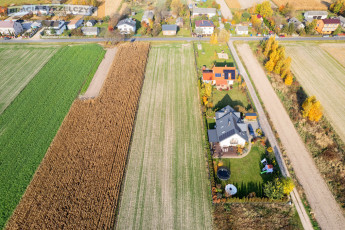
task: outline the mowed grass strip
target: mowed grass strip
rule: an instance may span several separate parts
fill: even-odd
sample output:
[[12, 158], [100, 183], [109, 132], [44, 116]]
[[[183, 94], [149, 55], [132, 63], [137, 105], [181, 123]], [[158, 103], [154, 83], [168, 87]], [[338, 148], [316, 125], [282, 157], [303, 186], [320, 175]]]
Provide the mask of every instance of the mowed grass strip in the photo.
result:
[[77, 95], [83, 83], [89, 76], [94, 74], [94, 64], [104, 53], [103, 48], [98, 45], [80, 45], [78, 46], [67, 46], [60, 49], [31, 81], [6, 110], [5, 110], [0, 117], [0, 228], [2, 228], [21, 198], [35, 171], [40, 163], [59, 128], [73, 101]]
[[117, 229], [143, 229], [148, 227], [152, 229], [212, 229], [210, 194], [210, 187], [206, 171], [206, 164], [202, 141], [202, 126], [197, 93], [197, 79], [194, 64], [192, 44], [165, 44], [151, 47], [136, 123], [125, 181], [124, 189], [117, 220]]
[[40, 70], [49, 60], [56, 52], [60, 48], [55, 46], [49, 47], [34, 47], [26, 46], [20, 47], [4, 46], [0, 46], [0, 64], [1, 68], [0, 75], [0, 115], [20, 92]]

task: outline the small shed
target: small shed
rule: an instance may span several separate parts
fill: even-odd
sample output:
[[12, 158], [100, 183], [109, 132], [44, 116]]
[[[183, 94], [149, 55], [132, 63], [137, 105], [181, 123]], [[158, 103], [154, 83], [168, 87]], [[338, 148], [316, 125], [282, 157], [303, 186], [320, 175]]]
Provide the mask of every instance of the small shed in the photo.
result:
[[250, 120], [256, 120], [257, 118], [257, 114], [255, 113], [246, 113], [245, 115], [245, 119]]
[[81, 29], [83, 34], [87, 36], [97, 36], [99, 32], [99, 28], [97, 27], [82, 27], [82, 29]]
[[86, 22], [86, 26], [90, 27], [94, 26], [97, 22], [96, 20], [90, 20]]
[[163, 36], [164, 35], [176, 35], [177, 31], [177, 25], [162, 25]]

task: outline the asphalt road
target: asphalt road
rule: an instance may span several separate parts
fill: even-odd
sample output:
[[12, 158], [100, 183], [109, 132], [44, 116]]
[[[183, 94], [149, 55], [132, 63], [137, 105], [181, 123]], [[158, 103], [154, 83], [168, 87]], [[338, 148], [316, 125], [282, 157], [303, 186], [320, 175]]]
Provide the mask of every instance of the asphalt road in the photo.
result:
[[[78, 42], [76, 43], [93, 42], [103, 42], [108, 41], [108, 39], [102, 38], [90, 38], [72, 39], [68, 39], [62, 38], [60, 39], [40, 39], [36, 40], [24, 39], [16, 39], [6, 40], [0, 39], [0, 43], [73, 43]], [[139, 37], [134, 39], [137, 41], [208, 41], [210, 37], [197, 38], [199, 37], [155, 37], [151, 38], [147, 37]], [[277, 40], [284, 41], [327, 41], [331, 40], [340, 41], [345, 41], [345, 37], [286, 37], [282, 38], [278, 37]], [[268, 37], [231, 37], [229, 41], [257, 41], [262, 40]], [[125, 41], [131, 41], [133, 38], [125, 39]]]

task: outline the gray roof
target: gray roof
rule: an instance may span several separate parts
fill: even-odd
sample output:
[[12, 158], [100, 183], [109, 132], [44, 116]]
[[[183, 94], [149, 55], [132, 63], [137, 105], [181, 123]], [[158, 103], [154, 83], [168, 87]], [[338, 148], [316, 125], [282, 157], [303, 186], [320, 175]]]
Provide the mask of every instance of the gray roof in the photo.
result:
[[341, 23], [345, 23], [345, 18], [342, 16], [340, 16], [338, 17]]
[[117, 27], [121, 25], [125, 25], [123, 24], [129, 25], [135, 27], [136, 26], [136, 22], [133, 20], [129, 18], [125, 18], [127, 19], [124, 19], [120, 21], [119, 22], [117, 25]]
[[153, 11], [145, 11], [142, 18], [142, 22], [144, 20], [153, 19], [154, 15]]
[[209, 131], [208, 129], [208, 134], [209, 142], [214, 142], [212, 143], [219, 142], [217, 134], [216, 129], [210, 129]]
[[[216, 112], [216, 127], [215, 131], [209, 130], [209, 141], [211, 142], [215, 142], [210, 140], [218, 140], [217, 142], [222, 141], [236, 134], [240, 136], [247, 141], [248, 141], [248, 135], [247, 137], [246, 127], [242, 122], [239, 116], [236, 116], [239, 114], [234, 109], [229, 106], [227, 106], [222, 109]], [[216, 134], [217, 138], [214, 138]]]
[[98, 29], [100, 28], [96, 27], [82, 27], [81, 29], [83, 33], [86, 32], [98, 32]]
[[321, 16], [326, 15], [327, 17], [328, 13], [327, 11], [307, 11], [303, 14], [307, 14], [309, 16]]
[[212, 14], [216, 14], [216, 8], [193, 8], [193, 14], [210, 14], [208, 13]]
[[236, 30], [239, 31], [248, 31], [248, 26], [236, 26]]
[[177, 25], [162, 25], [162, 31], [177, 31]]

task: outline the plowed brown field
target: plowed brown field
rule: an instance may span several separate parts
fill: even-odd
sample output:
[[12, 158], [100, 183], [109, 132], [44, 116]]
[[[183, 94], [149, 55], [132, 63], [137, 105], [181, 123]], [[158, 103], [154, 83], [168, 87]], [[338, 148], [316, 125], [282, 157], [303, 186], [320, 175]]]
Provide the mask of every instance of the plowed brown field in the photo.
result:
[[109, 74], [98, 99], [85, 101], [76, 100], [71, 108], [47, 153], [10, 220], [7, 225], [7, 229], [108, 229], [113, 228], [116, 207], [125, 167], [135, 117], [143, 81], [147, 57], [149, 49], [149, 44], [143, 43], [133, 43], [120, 46], [117, 55], [114, 60], [112, 70]]

